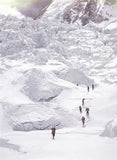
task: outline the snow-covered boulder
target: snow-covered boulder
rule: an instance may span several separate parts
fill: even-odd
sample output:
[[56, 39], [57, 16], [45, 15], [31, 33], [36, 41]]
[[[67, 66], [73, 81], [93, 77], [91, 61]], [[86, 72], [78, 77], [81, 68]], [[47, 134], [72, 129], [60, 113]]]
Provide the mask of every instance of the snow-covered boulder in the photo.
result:
[[61, 88], [53, 83], [51, 81], [52, 78], [55, 78], [48, 73], [44, 73], [43, 71], [35, 69], [33, 69], [31, 70], [26, 73], [26, 77], [24, 86], [22, 91], [32, 100], [35, 101], [47, 101], [52, 98], [56, 97], [61, 91]]
[[113, 137], [117, 137], [117, 118], [112, 119], [108, 124], [107, 124], [103, 133], [102, 132], [102, 136]]
[[46, 72], [41, 69], [34, 69], [27, 71], [27, 73], [25, 75], [26, 78], [24, 78], [24, 86], [22, 90], [22, 92], [28, 96], [32, 101], [49, 101], [60, 94], [63, 89], [74, 87], [74, 85], [68, 82], [61, 79], [57, 78], [55, 74], [51, 72]]
[[12, 130], [23, 131], [42, 130], [52, 129], [51, 128], [51, 127], [56, 126], [56, 128], [62, 128], [66, 127], [75, 126], [79, 124], [80, 115], [78, 116], [76, 116], [68, 111], [64, 110], [63, 108], [58, 106], [57, 104], [45, 102], [39, 102], [41, 103], [29, 104], [24, 104], [12, 106], [11, 104], [11, 106], [7, 104], [3, 105], [7, 108], [7, 113], [6, 113], [9, 118], [8, 120], [9, 126], [10, 126], [14, 129]]

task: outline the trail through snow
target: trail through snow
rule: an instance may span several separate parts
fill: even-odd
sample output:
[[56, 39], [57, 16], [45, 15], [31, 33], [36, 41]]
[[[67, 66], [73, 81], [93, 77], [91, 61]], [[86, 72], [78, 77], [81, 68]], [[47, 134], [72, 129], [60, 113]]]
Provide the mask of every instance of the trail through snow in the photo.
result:
[[[55, 140], [52, 140], [51, 131], [36, 131], [25, 133], [27, 132], [8, 132], [2, 135], [0, 138], [9, 140], [9, 143], [20, 147], [19, 151], [15, 151], [11, 148], [5, 148], [0, 144], [1, 149], [0, 150], [0, 156], [5, 160], [12, 160], [18, 159], [16, 160], [38, 160], [36, 159], [45, 160], [52, 160], [56, 159], [69, 160], [71, 159], [76, 160], [77, 158], [80, 160], [99, 160], [97, 159], [106, 160], [116, 160], [116, 156], [117, 140], [116, 138], [111, 139], [109, 138], [99, 136], [102, 132], [105, 124], [108, 120], [104, 118], [109, 118], [105, 112], [106, 106], [102, 109], [100, 105], [106, 104], [104, 96], [103, 97], [103, 101], [100, 102], [103, 94], [104, 95], [109, 98], [111, 93], [106, 94], [102, 91], [109, 90], [108, 86], [103, 85], [103, 89], [101, 86], [102, 94], [100, 96], [100, 88], [95, 88], [95, 90], [88, 93], [86, 87], [80, 88], [80, 98], [77, 99], [76, 93], [78, 88], [69, 93], [67, 90], [67, 97], [66, 97], [66, 93], [62, 93], [62, 97], [63, 107], [67, 106], [69, 103], [69, 111], [73, 113], [74, 112], [76, 116], [80, 118], [79, 113], [78, 107], [73, 107], [77, 104], [81, 104], [82, 98], [87, 96], [87, 100], [85, 103], [85, 107], [90, 105], [90, 117], [86, 123], [86, 127], [82, 127], [82, 124], [79, 118], [79, 123], [77, 127], [71, 128], [60, 129], [56, 131]], [[113, 93], [113, 96], [111, 94], [111, 98], [113, 98], [114, 102], [116, 98]], [[60, 103], [61, 94], [58, 98]], [[114, 87], [112, 87], [111, 90], [115, 91]], [[111, 111], [110, 106], [109, 107], [109, 112]], [[64, 99], [70, 99], [67, 101]], [[114, 114], [114, 110], [112, 114]], [[7, 151], [7, 156], [6, 154]]]

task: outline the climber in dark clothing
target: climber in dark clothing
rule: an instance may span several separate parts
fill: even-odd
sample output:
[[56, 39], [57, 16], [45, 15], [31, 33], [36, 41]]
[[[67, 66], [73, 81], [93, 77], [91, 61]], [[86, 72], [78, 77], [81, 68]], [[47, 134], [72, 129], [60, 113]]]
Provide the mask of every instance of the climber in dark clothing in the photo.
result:
[[85, 117], [83, 116], [81, 120], [82, 120], [82, 123], [84, 127], [85, 121]]
[[92, 90], [94, 90], [94, 84], [92, 84]]
[[82, 102], [82, 106], [84, 106], [84, 103], [85, 99], [83, 97]]
[[80, 105], [79, 108], [80, 113], [82, 113], [82, 107]]
[[89, 108], [86, 108], [86, 115], [89, 116]]
[[55, 127], [51, 128], [52, 132], [51, 131], [53, 139], [54, 139], [55, 135], [56, 128]]
[[89, 92], [89, 88], [90, 89], [88, 85], [87, 87], [87, 91]]

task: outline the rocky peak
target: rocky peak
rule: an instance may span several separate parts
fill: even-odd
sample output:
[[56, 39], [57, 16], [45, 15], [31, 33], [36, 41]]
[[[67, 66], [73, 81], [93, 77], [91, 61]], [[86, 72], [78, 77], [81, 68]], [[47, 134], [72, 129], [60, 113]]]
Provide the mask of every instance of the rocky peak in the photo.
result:
[[101, 7], [97, 1], [89, 0], [91, 1], [84, 0], [82, 1], [78, 0], [76, 1], [71, 5], [66, 7], [65, 11], [63, 15], [63, 19], [69, 23], [73, 23], [77, 20], [79, 19], [81, 21], [82, 25], [85, 25], [89, 23], [89, 21], [96, 22], [94, 23], [99, 23], [105, 20], [107, 20], [107, 18], [102, 14]]

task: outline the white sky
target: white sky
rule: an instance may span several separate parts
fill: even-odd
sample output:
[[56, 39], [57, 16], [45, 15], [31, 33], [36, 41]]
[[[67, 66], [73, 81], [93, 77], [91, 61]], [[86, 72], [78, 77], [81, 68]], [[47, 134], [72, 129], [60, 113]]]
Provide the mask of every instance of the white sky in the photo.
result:
[[[40, 0], [0, 0], [0, 5], [6, 5], [6, 6], [24, 6], [24, 5], [28, 5], [34, 2], [33, 2], [40, 1]], [[41, 0], [42, 1], [42, 0]]]

